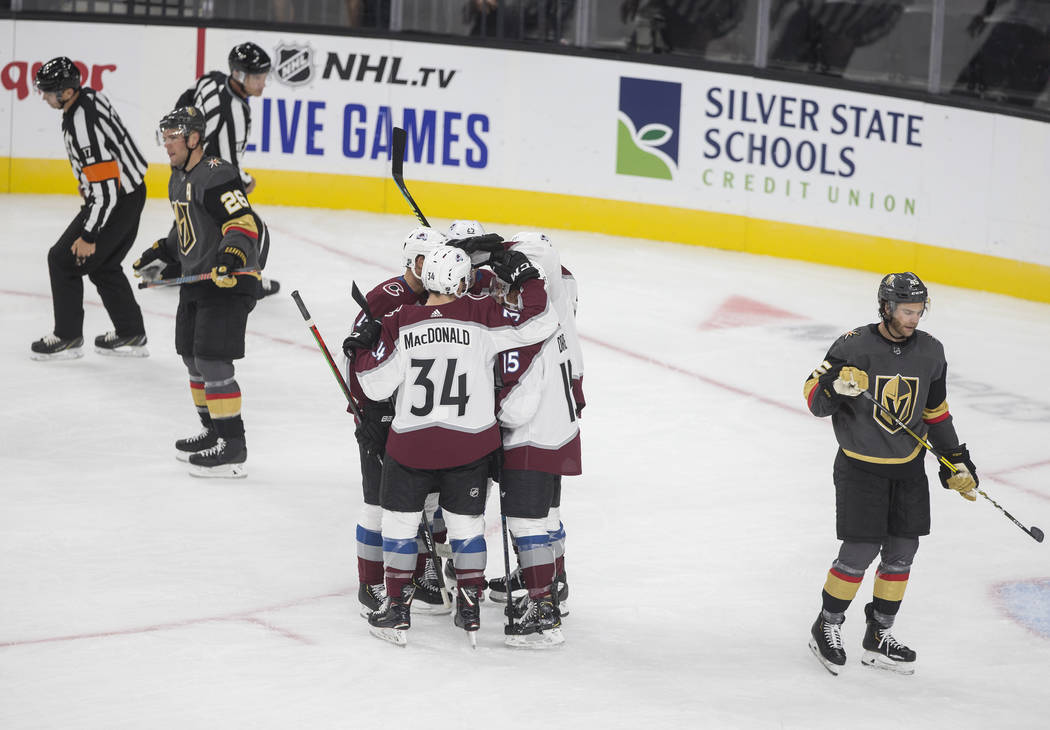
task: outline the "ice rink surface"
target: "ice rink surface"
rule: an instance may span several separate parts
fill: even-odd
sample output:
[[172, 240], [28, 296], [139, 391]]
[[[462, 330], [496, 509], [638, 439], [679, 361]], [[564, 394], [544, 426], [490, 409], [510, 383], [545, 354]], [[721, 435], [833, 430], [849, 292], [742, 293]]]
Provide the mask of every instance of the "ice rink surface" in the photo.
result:
[[[874, 320], [878, 275], [708, 249], [564, 231], [550, 231], [564, 264], [578, 276], [588, 404], [582, 421], [585, 475], [565, 480], [563, 501], [572, 614], [564, 620], [565, 645], [546, 653], [503, 647], [500, 611], [486, 601], [477, 651], [447, 617], [415, 617], [405, 650], [371, 638], [358, 612], [354, 530], [361, 499], [357, 453], [345, 402], [288, 293], [299, 288], [329, 346], [337, 349], [356, 310], [348, 292], [353, 279], [365, 290], [397, 271], [400, 241], [413, 226], [412, 217], [272, 207], [260, 209], [274, 236], [268, 274], [282, 282], [281, 294], [261, 301], [249, 321], [246, 358], [237, 364], [249, 450], [248, 479], [194, 480], [173, 456], [172, 441], [198, 431], [184, 369], [172, 346], [175, 291], [137, 292], [146, 317], [151, 358], [102, 358], [89, 342], [111, 326], [92, 286], [87, 285], [84, 359], [42, 363], [29, 360], [29, 345], [53, 326], [45, 255], [78, 207], [73, 197], [4, 195], [0, 195], [4, 398], [0, 499], [0, 728], [353, 728], [394, 726], [593, 728], [940, 728], [1045, 727], [1050, 703], [1050, 544], [1037, 544], [982, 498], [973, 504], [941, 489], [929, 456], [934, 532], [922, 542], [894, 634], [919, 652], [916, 675], [905, 677], [860, 666], [864, 603], [870, 599], [874, 568], [869, 570], [843, 630], [849, 662], [840, 677], [828, 675], [805, 647], [827, 570], [836, 553], [831, 466], [835, 448], [830, 422], [808, 414], [801, 385], [838, 333]], [[987, 492], [1026, 524], [1050, 528], [1050, 306], [930, 283], [933, 309], [920, 326], [945, 343], [949, 364], [949, 404]], [[171, 225], [167, 202], [150, 199], [129, 262]], [[489, 503], [489, 575], [503, 572], [494, 500]], [[508, 237], [523, 226], [488, 226]]]

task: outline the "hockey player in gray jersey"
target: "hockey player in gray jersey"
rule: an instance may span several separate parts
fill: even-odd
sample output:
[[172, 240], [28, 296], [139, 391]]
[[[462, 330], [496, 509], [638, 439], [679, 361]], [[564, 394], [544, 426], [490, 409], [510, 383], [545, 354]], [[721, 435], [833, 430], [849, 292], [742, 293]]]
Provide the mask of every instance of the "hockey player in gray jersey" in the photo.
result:
[[810, 412], [819, 417], [831, 416], [838, 446], [833, 473], [836, 496], [836, 531], [842, 545], [828, 573], [822, 594], [822, 609], [811, 629], [810, 647], [829, 672], [836, 675], [846, 660], [841, 631], [846, 611], [857, 592], [868, 565], [881, 553], [871, 602], [865, 606], [866, 627], [862, 663], [907, 674], [914, 672], [916, 653], [896, 639], [890, 630], [902, 601], [920, 536], [930, 533], [930, 500], [923, 460], [924, 448], [863, 394], [867, 393], [919, 436], [926, 436], [933, 446], [960, 470], [954, 475], [943, 465], [939, 474], [943, 485], [971, 501], [976, 500], [977, 474], [965, 444], [960, 444], [946, 400], [946, 363], [942, 343], [916, 326], [928, 307], [927, 287], [914, 273], [892, 273], [882, 279], [878, 291], [880, 322], [851, 330], [837, 340], [803, 386]]
[[176, 218], [169, 235], [145, 251], [133, 267], [137, 273], [178, 262], [184, 276], [209, 275], [206, 279], [181, 286], [175, 327], [176, 349], [188, 369], [193, 400], [204, 428], [198, 436], [176, 441], [176, 457], [191, 464], [191, 475], [209, 477], [246, 477], [246, 445], [241, 410], [241, 391], [235, 378], [233, 360], [243, 358], [246, 321], [257, 300], [260, 243], [269, 234], [251, 207], [236, 169], [221, 158], [205, 156], [203, 146], [204, 118], [194, 106], [175, 109], [161, 120], [158, 134], [169, 157], [172, 169], [168, 195]]

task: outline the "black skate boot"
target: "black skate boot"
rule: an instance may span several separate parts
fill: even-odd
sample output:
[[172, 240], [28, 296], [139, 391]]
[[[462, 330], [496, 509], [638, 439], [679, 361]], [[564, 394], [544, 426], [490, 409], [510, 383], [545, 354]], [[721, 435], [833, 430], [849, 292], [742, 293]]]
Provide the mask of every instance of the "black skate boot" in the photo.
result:
[[175, 442], [176, 456], [177, 460], [185, 462], [189, 462], [190, 455], [214, 447], [218, 441], [218, 434], [212, 426], [208, 425], [199, 434], [184, 439], [180, 439]]
[[216, 445], [209, 449], [189, 455], [190, 475], [197, 477], [214, 478], [242, 478], [247, 476], [246, 458], [247, 454], [244, 438], [232, 438], [228, 440], [222, 438], [218, 438]]
[[811, 637], [809, 641], [809, 647], [820, 662], [830, 673], [837, 676], [840, 668], [846, 663], [846, 655], [843, 648], [841, 636], [841, 623], [830, 623], [825, 620], [822, 611], [818, 616], [811, 629]]
[[413, 597], [413, 589], [410, 584], [403, 587], [401, 598], [392, 598], [388, 595], [379, 610], [369, 614], [368, 619], [371, 635], [399, 646], [405, 646], [407, 642], [407, 632], [411, 626], [411, 605]]
[[454, 565], [453, 560], [450, 558], [445, 560], [444, 572], [446, 579], [446, 585], [454, 586], [457, 581], [457, 578]]
[[525, 598], [523, 610], [515, 605], [514, 613], [519, 614], [512, 625], [504, 625], [505, 644], [512, 647], [540, 649], [545, 649], [565, 643], [561, 628], [560, 618], [551, 596], [545, 596], [535, 600]]
[[476, 635], [480, 625], [480, 598], [484, 588], [473, 586], [462, 586], [457, 589], [456, 612], [454, 619], [455, 625], [467, 631], [472, 645], [476, 649], [477, 641]]
[[280, 289], [280, 283], [279, 281], [263, 277], [260, 283], [260, 292], [259, 299], [261, 299], [278, 293]]
[[372, 613], [380, 609], [386, 597], [385, 584], [381, 583], [375, 584], [361, 583], [359, 587], [358, 598], [361, 605], [360, 614], [362, 617], [366, 618]]
[[[507, 598], [506, 577], [502, 575], [493, 579], [488, 582], [490, 600], [506, 604]], [[522, 571], [519, 565], [510, 575], [512, 597], [513, 595], [516, 599], [527, 592]]]
[[48, 360], [58, 360], [75, 359], [83, 357], [83, 337], [65, 339], [61, 338], [53, 334], [49, 334], [31, 344], [31, 359], [39, 361]]
[[888, 670], [907, 675], [913, 674], [915, 669], [916, 652], [899, 642], [891, 633], [891, 628], [880, 623], [874, 615], [873, 604], [868, 603], [865, 607], [865, 613], [867, 620], [866, 630], [862, 644], [865, 650], [862, 660], [862, 664]]
[[147, 338], [145, 334], [126, 336], [118, 336], [114, 330], [98, 336], [94, 339], [94, 346], [96, 353], [110, 356], [127, 357], [148, 357]]
[[452, 595], [450, 591], [441, 588], [437, 579], [438, 575], [432, 558], [427, 557], [423, 575], [412, 580], [412, 584], [415, 590], [414, 597], [416, 614], [443, 615], [451, 614], [452, 606]]

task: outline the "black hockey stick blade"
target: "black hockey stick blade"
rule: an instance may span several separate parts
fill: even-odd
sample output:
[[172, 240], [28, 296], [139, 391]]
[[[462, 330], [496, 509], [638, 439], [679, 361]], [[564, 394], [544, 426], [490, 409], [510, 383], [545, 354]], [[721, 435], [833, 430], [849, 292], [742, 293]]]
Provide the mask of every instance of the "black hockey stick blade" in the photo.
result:
[[1028, 531], [1029, 533], [1037, 542], [1042, 543], [1044, 539], [1044, 534], [1042, 530], [1036, 526], [1032, 526]]
[[368, 321], [377, 321], [373, 315], [367, 300], [357, 285], [356, 281], [352, 281], [351, 294], [353, 299], [357, 303], [364, 313]]
[[431, 227], [429, 223], [407, 189], [403, 176], [403, 166], [407, 142], [407, 133], [403, 128], [395, 127], [392, 131], [392, 164], [391, 173], [396, 185], [422, 226]]

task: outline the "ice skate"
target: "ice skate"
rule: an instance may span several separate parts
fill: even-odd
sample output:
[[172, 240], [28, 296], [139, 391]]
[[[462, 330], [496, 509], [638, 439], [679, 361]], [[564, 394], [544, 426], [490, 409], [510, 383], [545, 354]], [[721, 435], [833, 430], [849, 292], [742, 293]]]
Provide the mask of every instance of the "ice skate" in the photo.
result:
[[126, 357], [148, 357], [147, 338], [145, 334], [126, 336], [118, 336], [113, 330], [95, 338], [94, 347], [96, 353], [109, 356]]
[[[501, 576], [488, 581], [489, 593], [489, 598], [495, 602], [506, 603], [507, 599], [506, 576]], [[512, 572], [510, 577], [512, 594], [515, 599], [528, 593], [527, 592], [522, 571], [519, 566]]]
[[[562, 644], [565, 640], [561, 630], [561, 625], [557, 610], [550, 595], [536, 600], [526, 599], [526, 604], [512, 625], [504, 625], [505, 645], [518, 648], [545, 649]], [[514, 612], [519, 612], [516, 606]]]
[[474, 586], [462, 586], [457, 589], [456, 612], [454, 620], [455, 625], [465, 630], [468, 634], [472, 647], [477, 648], [477, 632], [480, 626], [480, 596], [483, 592], [483, 588]]
[[401, 597], [396, 599], [387, 596], [380, 609], [369, 614], [368, 618], [370, 634], [380, 639], [402, 647], [407, 646], [407, 632], [411, 626], [411, 605], [413, 597], [413, 590], [410, 585], [404, 587]]
[[175, 442], [176, 456], [177, 460], [185, 462], [189, 462], [190, 455], [212, 448], [218, 443], [218, 436], [213, 427], [209, 426], [203, 429], [199, 434], [184, 439], [180, 439]]
[[832, 674], [837, 676], [841, 667], [846, 663], [846, 655], [843, 648], [841, 636], [841, 624], [835, 624], [825, 621], [822, 612], [818, 616], [811, 629], [811, 637], [808, 645], [822, 665]]
[[563, 618], [569, 614], [568, 598], [569, 594], [569, 588], [566, 579], [566, 575], [564, 572], [555, 576], [552, 586], [552, 595], [555, 608], [556, 608], [560, 618]]
[[280, 289], [280, 282], [278, 281], [264, 277], [261, 279], [260, 286], [261, 291], [259, 298], [264, 298], [278, 293]]
[[360, 603], [360, 615], [366, 619], [372, 613], [380, 610], [386, 597], [385, 584], [383, 583], [373, 584], [361, 583], [359, 587], [358, 599]]
[[244, 440], [236, 438], [228, 440], [219, 438], [214, 447], [189, 455], [190, 475], [197, 477], [212, 478], [242, 478], [247, 476], [246, 458], [247, 454]]
[[866, 630], [862, 645], [865, 650], [861, 660], [864, 665], [892, 671], [900, 674], [909, 675], [914, 674], [915, 668], [916, 652], [898, 641], [892, 634], [890, 627], [883, 626], [873, 616], [872, 604], [868, 604], [865, 608], [865, 614], [867, 618]]
[[437, 571], [432, 558], [427, 557], [423, 575], [417, 578], [413, 578], [412, 584], [415, 590], [414, 597], [416, 614], [446, 615], [452, 612], [452, 593], [446, 589], [442, 590], [437, 581]]
[[67, 339], [60, 338], [53, 334], [49, 334], [31, 344], [31, 359], [39, 361], [50, 360], [64, 360], [75, 359], [83, 357], [82, 347], [83, 343], [83, 337]]

